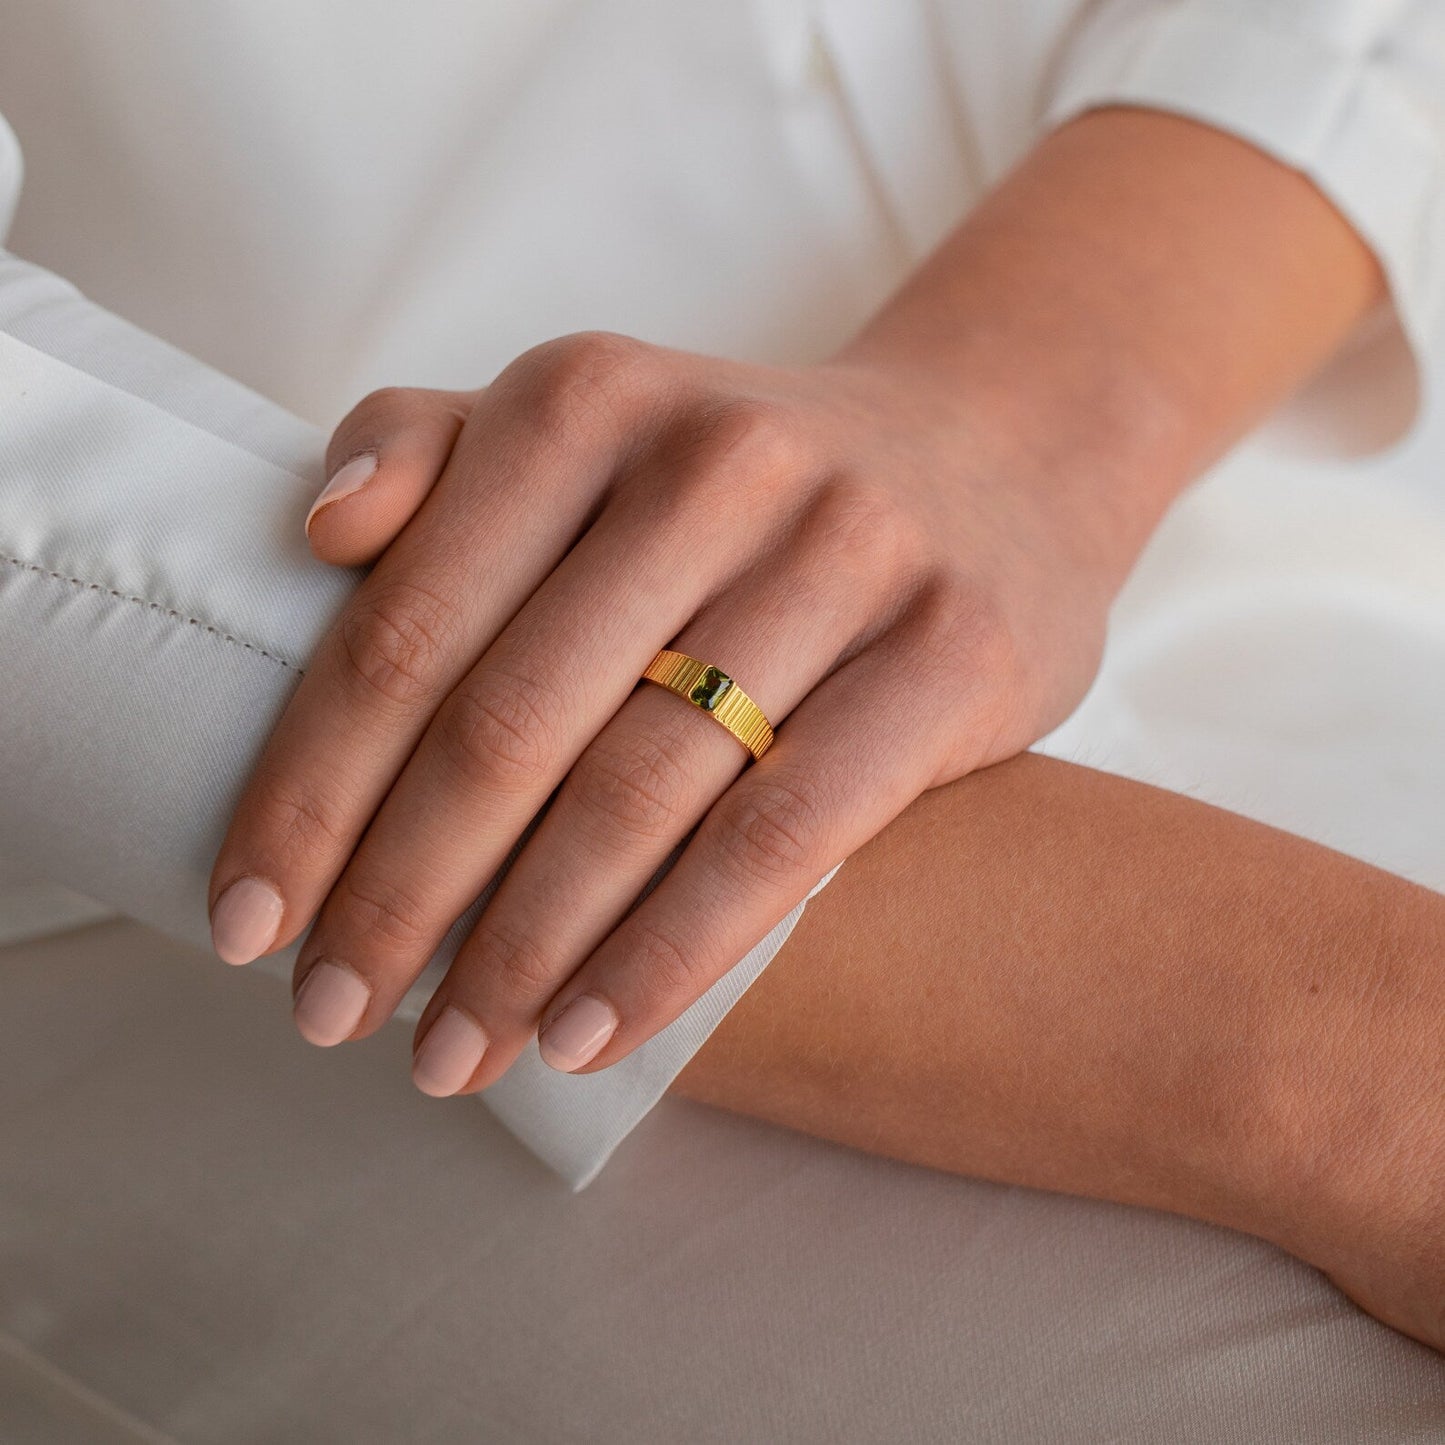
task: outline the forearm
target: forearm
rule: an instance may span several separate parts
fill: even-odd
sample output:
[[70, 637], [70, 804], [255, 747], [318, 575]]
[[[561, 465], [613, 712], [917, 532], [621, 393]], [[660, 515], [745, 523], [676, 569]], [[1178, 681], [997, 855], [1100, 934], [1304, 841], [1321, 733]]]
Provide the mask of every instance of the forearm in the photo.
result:
[[838, 361], [882, 361], [915, 379], [919, 410], [958, 408], [972, 441], [997, 450], [997, 466], [1038, 478], [1051, 503], [1075, 507], [1080, 543], [1100, 550], [1120, 581], [1167, 504], [1181, 488], [1325, 362], [1383, 292], [1379, 265], [1355, 231], [1309, 180], [1240, 139], [1172, 114], [1120, 107], [1093, 111], [1047, 135], [1018, 168], [973, 211], [837, 357]]
[[676, 1081], [679, 1093], [882, 1154], [959, 1173], [1179, 1211], [1262, 1234], [1304, 1252], [1294, 1211], [1304, 1188], [1340, 1191], [1327, 1205], [1334, 1229], [1353, 1203], [1342, 1196], [1372, 1165], [1428, 1141], [1445, 1008], [1445, 898], [1343, 855], [1194, 800], [1085, 768], [1027, 753], [924, 795], [860, 852], [812, 904], [785, 948]]

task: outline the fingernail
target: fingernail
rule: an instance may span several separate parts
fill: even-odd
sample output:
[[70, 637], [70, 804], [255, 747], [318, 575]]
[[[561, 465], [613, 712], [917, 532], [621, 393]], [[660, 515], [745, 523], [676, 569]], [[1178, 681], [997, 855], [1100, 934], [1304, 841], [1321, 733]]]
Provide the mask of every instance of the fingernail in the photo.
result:
[[214, 950], [223, 961], [235, 965], [247, 964], [267, 951], [275, 940], [284, 909], [283, 900], [273, 887], [257, 878], [245, 875], [227, 887], [218, 898], [211, 912], [211, 930]]
[[370, 480], [377, 470], [378, 461], [375, 453], [364, 453], [353, 458], [339, 468], [316, 498], [305, 520], [305, 527], [308, 534], [311, 522], [322, 507], [357, 492]]
[[293, 1017], [299, 1032], [311, 1043], [324, 1047], [335, 1045], [348, 1038], [362, 1018], [370, 1000], [370, 991], [360, 977], [346, 968], [327, 962], [318, 962], [307, 974], [296, 996], [293, 1007]]
[[488, 1043], [485, 1033], [470, 1017], [455, 1007], [448, 1004], [427, 1031], [414, 1057], [412, 1072], [413, 1081], [421, 1091], [434, 1097], [453, 1096], [466, 1085], [480, 1063]]
[[582, 995], [570, 1003], [543, 1031], [539, 1038], [539, 1050], [544, 1061], [550, 1066], [564, 1072], [572, 1072], [589, 1062], [606, 1044], [618, 1027], [619, 1018], [610, 1005], [592, 995]]

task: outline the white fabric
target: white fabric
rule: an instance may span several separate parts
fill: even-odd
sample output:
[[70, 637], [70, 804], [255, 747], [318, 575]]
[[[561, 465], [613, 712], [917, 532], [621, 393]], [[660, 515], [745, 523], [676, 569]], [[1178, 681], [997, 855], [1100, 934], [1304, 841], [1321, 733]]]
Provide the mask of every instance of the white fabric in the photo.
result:
[[[723, 7], [650, 0], [483, 6], [434, 0], [413, 7], [303, 0], [284, 9], [236, 4], [135, 10], [95, 0], [10, 0], [3, 13], [0, 96], [26, 143], [32, 180], [12, 243], [109, 303], [323, 425], [377, 383], [477, 385], [532, 341], [592, 325], [759, 360], [815, 356], [844, 338], [1043, 124], [1112, 96], [1198, 111], [1305, 168], [1380, 250], [1401, 321], [1379, 320], [1384, 349], [1434, 345], [1440, 310], [1441, 35], [1435, 6], [1187, 3], [1096, 7], [830, 0]], [[7, 261], [0, 284], [7, 333], [3, 514], [10, 677], [32, 679], [7, 699], [6, 851], [40, 874], [195, 938], [203, 865], [240, 769], [349, 579], [308, 563], [297, 524], [317, 477], [320, 434], [239, 386], [125, 327], [31, 268]], [[1319, 469], [1291, 491], [1284, 462], [1245, 462], [1248, 484], [1215, 479], [1177, 513], [1154, 555], [1205, 512], [1188, 590], [1146, 565], [1126, 600], [1100, 686], [1049, 746], [1144, 768], [1175, 747], [1197, 669], [1142, 728], [1117, 696], [1135, 677], [1129, 618], [1146, 616], [1155, 641], [1176, 622], [1212, 658], [1231, 658], [1265, 632], [1221, 599], [1249, 585], [1283, 626], [1333, 638], [1361, 596], [1414, 677], [1439, 675], [1432, 585], [1352, 545], [1374, 488], [1340, 488], [1344, 545], [1323, 569], [1295, 543]], [[581, 1184], [696, 1046], [710, 1024], [690, 1030], [622, 1101], [623, 1070], [572, 1080], [522, 1067], [487, 1097], [545, 1155]], [[1252, 676], [1231, 679], [1247, 701], [1210, 736], [1279, 748], [1278, 697]], [[1350, 675], [1294, 648], [1315, 701], [1354, 698]], [[1268, 106], [1229, 76], [1284, 62], [1289, 94]], [[1383, 556], [1431, 534], [1434, 512], [1377, 524]], [[1393, 711], [1391, 726], [1426, 734], [1439, 715], [1428, 686]], [[1372, 370], [1404, 398], [1390, 425], [1410, 414], [1408, 371], [1375, 355]], [[1273, 507], [1283, 554], [1251, 550]], [[147, 821], [142, 847], [122, 846], [138, 815]], [[584, 1082], [601, 1099], [594, 1113], [577, 1103]], [[88, 831], [67, 809], [85, 797]]]

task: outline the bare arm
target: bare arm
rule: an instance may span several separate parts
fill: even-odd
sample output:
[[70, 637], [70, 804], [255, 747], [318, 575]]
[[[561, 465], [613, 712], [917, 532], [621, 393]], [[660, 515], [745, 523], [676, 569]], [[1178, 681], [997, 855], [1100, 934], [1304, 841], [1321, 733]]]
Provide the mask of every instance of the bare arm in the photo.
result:
[[1189, 798], [1028, 753], [926, 794], [860, 852], [807, 910], [787, 945], [675, 1082], [678, 1093], [878, 1153], [959, 1173], [1175, 1211], [1262, 1235], [1324, 1268], [1373, 1313], [1440, 1347], [1444, 1266], [1439, 1236], [1445, 1113], [1438, 1096], [1445, 1006], [1445, 897], [1338, 853]]

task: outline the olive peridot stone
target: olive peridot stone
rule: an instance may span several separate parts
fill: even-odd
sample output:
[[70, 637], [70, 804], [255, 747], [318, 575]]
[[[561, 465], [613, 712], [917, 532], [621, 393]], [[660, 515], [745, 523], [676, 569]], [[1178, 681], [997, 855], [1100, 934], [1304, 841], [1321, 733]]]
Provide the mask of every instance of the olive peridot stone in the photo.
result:
[[692, 689], [689, 695], [692, 700], [706, 710], [713, 711], [726, 693], [733, 685], [733, 679], [715, 667], [708, 666], [700, 680]]
[[759, 759], [774, 741], [773, 731], [766, 717], [735, 681], [720, 669], [672, 649], [661, 649], [642, 673], [642, 678], [664, 686], [707, 712], [745, 746], [755, 759]]

